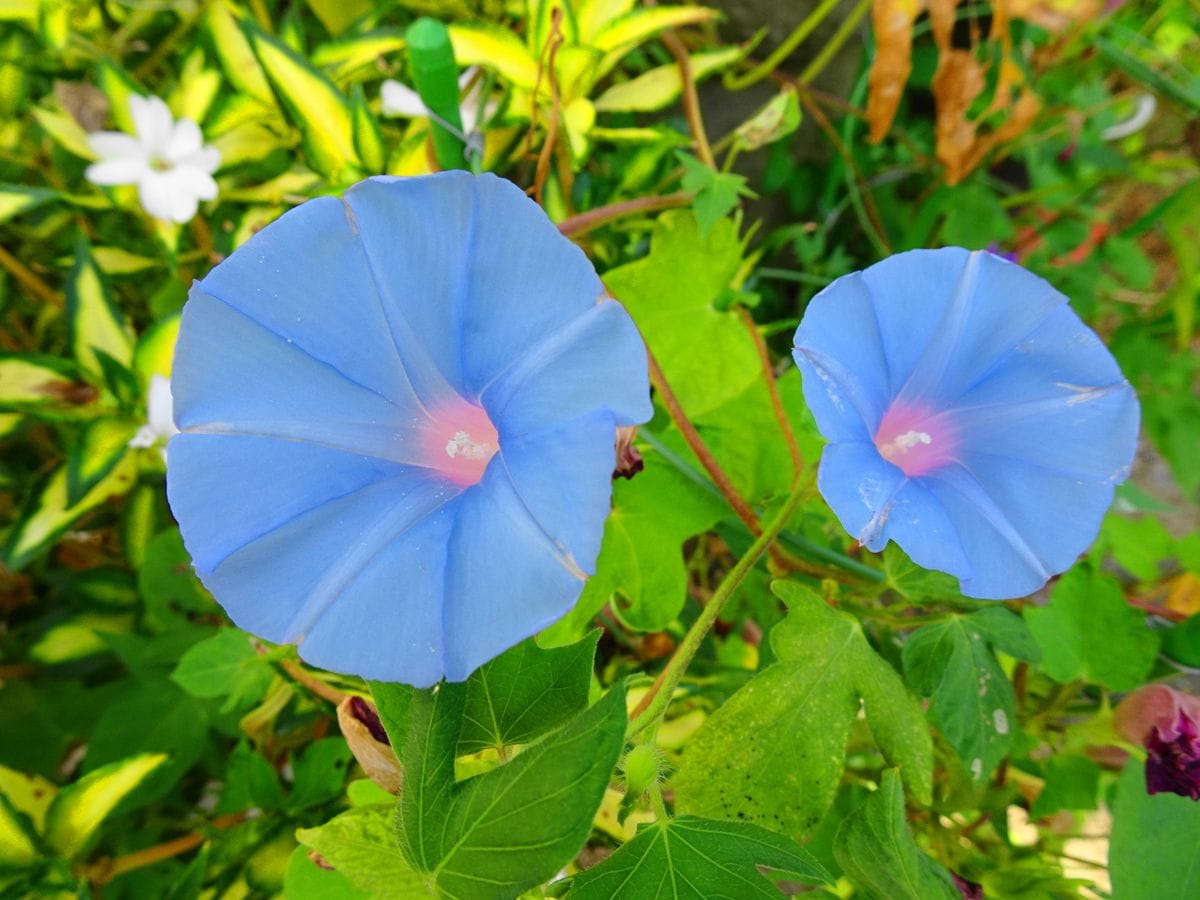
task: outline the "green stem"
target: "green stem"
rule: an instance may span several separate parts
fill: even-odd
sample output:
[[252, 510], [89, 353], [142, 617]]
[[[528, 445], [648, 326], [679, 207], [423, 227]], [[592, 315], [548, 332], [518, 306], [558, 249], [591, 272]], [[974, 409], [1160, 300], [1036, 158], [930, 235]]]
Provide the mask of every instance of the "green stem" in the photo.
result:
[[430, 116], [430, 125], [435, 156], [443, 169], [468, 169], [464, 153], [464, 138], [459, 106], [458, 71], [448, 31], [444, 24], [432, 18], [422, 17], [409, 26], [406, 32], [406, 47], [415, 87]]
[[809, 85], [824, 69], [851, 35], [870, 7], [872, 0], [859, 0], [858, 4], [841, 23], [833, 35], [824, 45], [819, 53], [800, 74], [798, 81], [801, 85]]
[[781, 532], [810, 486], [801, 478], [773, 518], [764, 525], [762, 533], [728, 573], [689, 629], [656, 682], [635, 712], [627, 732], [627, 740], [649, 728], [654, 731], [667, 709], [675, 691], [705, 638], [725, 607], [745, 578]]
[[777, 68], [792, 52], [828, 15], [839, 4], [840, 0], [824, 0], [812, 12], [801, 21], [787, 38], [764, 60], [743, 75], [725, 78], [725, 86], [731, 90], [741, 90], [755, 83], [768, 75]]

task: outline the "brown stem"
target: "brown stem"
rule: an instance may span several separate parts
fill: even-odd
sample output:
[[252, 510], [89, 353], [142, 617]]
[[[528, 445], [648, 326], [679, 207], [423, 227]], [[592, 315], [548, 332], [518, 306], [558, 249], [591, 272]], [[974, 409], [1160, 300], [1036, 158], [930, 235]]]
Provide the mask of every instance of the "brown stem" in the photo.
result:
[[702, 439], [695, 426], [686, 415], [651, 350], [647, 347], [648, 361], [651, 381], [674, 423], [703, 467], [737, 515], [755, 537], [761, 534], [760, 523], [747, 502], [740, 494]]
[[22, 263], [5, 248], [0, 244], [0, 264], [33, 295], [56, 308], [62, 309], [65, 304], [63, 296], [51, 288], [38, 276]]
[[639, 213], [656, 211], [671, 208], [686, 206], [692, 202], [693, 196], [685, 191], [672, 194], [640, 197], [614, 203], [589, 210], [575, 215], [562, 221], [558, 227], [563, 236], [574, 237], [587, 233], [603, 225], [621, 218]]
[[1158, 616], [1173, 622], [1182, 622], [1188, 618], [1187, 614], [1153, 602], [1134, 598], [1126, 597], [1127, 604], [1138, 609]]
[[[125, 873], [180, 855], [200, 845], [211, 836], [206, 831], [195, 831], [187, 835], [116, 858], [102, 859], [85, 866], [82, 873], [94, 886], [102, 885]], [[226, 829], [241, 823], [249, 817], [249, 811], [215, 817], [207, 826], [211, 829]]]
[[298, 683], [315, 695], [338, 706], [349, 695], [332, 687], [314, 676], [293, 660], [283, 659], [280, 664], [284, 671]]
[[[555, 67], [556, 54], [564, 39], [560, 30], [561, 10], [556, 7], [552, 12], [551, 27], [543, 53], [544, 66], [539, 59], [539, 82], [543, 72], [548, 80], [550, 92], [550, 119], [545, 138], [536, 162], [534, 184], [532, 190], [533, 197], [539, 205], [543, 205], [543, 190], [545, 181], [549, 175], [559, 124], [559, 98]], [[535, 85], [532, 102], [536, 111], [538, 90], [541, 85]], [[534, 124], [530, 123], [530, 135]]]
[[800, 476], [804, 467], [804, 463], [794, 430], [783, 406], [769, 353], [757, 324], [748, 310], [743, 305], [738, 311], [753, 341], [764, 373], [764, 378], [770, 398], [774, 415], [787, 445], [793, 466], [793, 484]]
[[682, 103], [684, 112], [694, 144], [696, 155], [705, 165], [713, 169], [717, 167], [704, 126], [696, 85], [692, 77], [689, 58], [686, 48], [673, 30], [668, 30], [661, 35], [662, 42], [674, 58], [679, 69], [683, 88]]

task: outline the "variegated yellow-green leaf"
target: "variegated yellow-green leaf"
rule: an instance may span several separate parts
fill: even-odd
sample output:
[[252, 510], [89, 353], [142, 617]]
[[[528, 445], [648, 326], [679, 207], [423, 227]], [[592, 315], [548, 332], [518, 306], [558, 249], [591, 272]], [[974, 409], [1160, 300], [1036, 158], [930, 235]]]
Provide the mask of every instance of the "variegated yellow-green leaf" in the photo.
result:
[[43, 829], [46, 812], [58, 789], [54, 783], [38, 774], [22, 772], [0, 765], [0, 792], [18, 812], [28, 816], [35, 829], [39, 832]]
[[285, 139], [261, 122], [249, 121], [239, 124], [221, 133], [209, 142], [213, 146], [221, 153], [221, 163], [223, 167], [230, 167], [246, 162], [260, 160], [278, 148], [296, 144], [294, 135], [290, 139]]
[[0, 38], [0, 119], [13, 119], [24, 108], [30, 94], [30, 69], [26, 61], [32, 49], [30, 38], [23, 29], [12, 28], [7, 36]]
[[596, 110], [592, 103], [586, 97], [578, 97], [567, 104], [563, 111], [563, 122], [573, 162], [577, 165], [583, 162], [590, 151], [590, 133], [595, 121]]
[[314, 167], [323, 174], [330, 176], [358, 166], [358, 158], [354, 144], [353, 126], [349, 103], [330, 80], [287, 46], [247, 22], [243, 27], [272, 86], [293, 122], [301, 131], [306, 152]]
[[[654, 68], [630, 80], [616, 84], [606, 90], [595, 102], [596, 110], [603, 112], [644, 112], [662, 109], [677, 101], [682, 93], [682, 80], [678, 65], [672, 63]], [[693, 79], [697, 81], [736, 62], [742, 55], [741, 48], [734, 47], [694, 54], [689, 57], [689, 66]]]
[[360, 85], [356, 85], [351, 94], [351, 101], [354, 141], [358, 155], [368, 174], [383, 174], [386, 163], [386, 150], [378, 121], [369, 108], [363, 91]]
[[24, 868], [30, 866], [37, 860], [39, 853], [30, 829], [21, 815], [10, 803], [4, 795], [0, 793], [0, 870], [11, 868]]
[[94, 420], [85, 427], [68, 452], [66, 467], [68, 476], [67, 504], [75, 505], [103, 478], [113, 470], [127, 450], [129, 441], [137, 430], [135, 425], [122, 419], [106, 417]]
[[137, 755], [96, 769], [75, 783], [62, 789], [53, 802], [47, 814], [45, 839], [50, 847], [63, 857], [73, 859], [83, 852], [101, 824], [117, 805], [170, 758], [164, 752]]
[[72, 347], [75, 357], [84, 369], [98, 376], [105, 371], [98, 354], [103, 354], [122, 366], [128, 367], [132, 360], [133, 338], [111, 300], [107, 284], [92, 254], [87, 240], [81, 232], [77, 243], [75, 264], [67, 283], [67, 308]]
[[609, 23], [629, 13], [634, 7], [637, 0], [578, 0], [575, 13], [580, 43], [593, 44], [595, 35]]
[[372, 11], [373, 5], [369, 0], [307, 0], [307, 4], [331, 35], [339, 35], [349, 27]]
[[86, 159], [95, 159], [95, 154], [88, 145], [86, 133], [74, 119], [65, 113], [37, 106], [33, 111], [34, 118], [53, 140], [70, 153]]
[[[164, 265], [162, 260], [133, 253], [119, 247], [109, 247], [97, 246], [92, 248], [92, 256], [101, 271], [106, 275], [127, 275]], [[59, 266], [68, 267], [72, 262], [74, 257], [61, 257], [55, 261]]]
[[448, 26], [456, 60], [460, 66], [481, 65], [491, 68], [518, 87], [532, 90], [538, 79], [538, 62], [521, 41], [509, 30], [498, 26], [484, 23], [459, 23]]
[[49, 0], [41, 0], [39, 12], [39, 28], [43, 43], [60, 54], [67, 46], [71, 32], [70, 18], [72, 10], [71, 5], [65, 2], [49, 2]]
[[0, 21], [36, 20], [39, 14], [40, 0], [0, 0]]
[[559, 16], [559, 33], [563, 36], [565, 46], [575, 45], [579, 43], [579, 31], [573, 3], [568, 0], [528, 0], [528, 14], [527, 47], [535, 58], [541, 57], [549, 42], [555, 13]]
[[57, 198], [59, 193], [50, 189], [29, 187], [9, 184], [0, 184], [0, 224], [16, 215], [25, 212]]
[[690, 143], [689, 139], [678, 132], [667, 129], [644, 128], [640, 127], [618, 128], [609, 128], [597, 126], [591, 130], [591, 136], [594, 141], [604, 141], [631, 144], [664, 143], [670, 146], [684, 147]]
[[180, 315], [176, 313], [164, 318], [145, 331], [139, 339], [133, 358], [133, 369], [147, 382], [153, 374], [157, 374], [163, 377], [170, 377], [174, 351], [180, 324]]
[[335, 81], [342, 82], [357, 70], [374, 64], [377, 59], [399, 53], [405, 48], [404, 32], [397, 29], [379, 29], [363, 34], [355, 35], [322, 44], [311, 55], [312, 63], [329, 74]]
[[[556, 55], [555, 62], [558, 94], [561, 102], [567, 103], [578, 97], [586, 97], [595, 83], [597, 70], [604, 56], [595, 48], [584, 46], [563, 46]], [[549, 85], [543, 85], [544, 92], [548, 94]]]
[[228, 199], [239, 202], [271, 204], [275, 205], [284, 204], [287, 197], [307, 197], [320, 192], [323, 182], [320, 176], [305, 168], [298, 168], [286, 172], [260, 184], [231, 190], [225, 194]]
[[208, 5], [204, 20], [212, 39], [222, 66], [228, 78], [239, 91], [269, 105], [275, 105], [275, 99], [268, 82], [249, 42], [239, 26], [240, 19], [234, 12], [228, 0], [213, 0]]
[[188, 54], [181, 68], [178, 85], [168, 98], [168, 105], [177, 116], [188, 118], [198, 123], [203, 122], [216, 97], [222, 83], [222, 76], [220, 70], [207, 66], [204, 51], [197, 46]]
[[126, 454], [112, 471], [98, 483], [77, 503], [72, 505], [67, 502], [67, 474], [65, 466], [59, 468], [27, 507], [22, 518], [10, 533], [3, 555], [3, 561], [12, 571], [21, 568], [46, 549], [82, 515], [112, 497], [124, 495], [136, 482], [137, 464], [132, 454]]
[[111, 118], [119, 130], [132, 134], [136, 131], [129, 105], [129, 97], [146, 93], [127, 72], [111, 59], [105, 57], [98, 66], [98, 83], [108, 100]]
[[716, 10], [693, 6], [664, 6], [652, 8], [637, 9], [608, 23], [597, 31], [591, 40], [591, 44], [606, 53], [633, 46], [667, 29], [714, 20], [718, 14]]
[[754, 150], [780, 139], [795, 131], [799, 127], [801, 116], [799, 101], [795, 90], [790, 88], [784, 90], [769, 101], [751, 118], [736, 129], [736, 140], [739, 146], [747, 150]]
[[73, 366], [65, 360], [41, 354], [0, 354], [0, 409], [21, 409], [63, 403], [75, 387], [77, 374]]

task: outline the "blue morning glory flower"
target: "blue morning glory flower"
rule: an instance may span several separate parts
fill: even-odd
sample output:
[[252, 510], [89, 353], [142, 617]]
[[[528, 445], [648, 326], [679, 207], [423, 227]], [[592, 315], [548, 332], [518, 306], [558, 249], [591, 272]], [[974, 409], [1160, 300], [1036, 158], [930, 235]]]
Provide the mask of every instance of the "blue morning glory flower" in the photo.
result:
[[610, 503], [616, 427], [643, 422], [651, 415], [644, 345], [623, 307], [608, 297], [589, 261], [516, 186], [495, 176], [450, 172], [419, 178], [371, 178], [344, 194], [307, 201], [258, 233], [193, 288], [184, 311], [172, 374], [178, 435], [170, 441], [168, 496], [198, 574], [237, 625], [272, 642], [296, 642], [304, 660], [331, 670], [425, 687], [443, 678], [460, 681], [478, 666], [569, 611], [595, 564]]
[[803, 375], [805, 398], [828, 445], [819, 464], [818, 487], [845, 528], [873, 552], [894, 539], [918, 565], [956, 575], [966, 596], [994, 599], [1026, 596], [1069, 567], [1094, 538], [1117, 485], [1127, 477], [1135, 449], [1139, 418], [1138, 401], [1110, 353], [1067, 304], [1067, 299], [1039, 277], [990, 253], [948, 248], [905, 252], [835, 281], [812, 300], [796, 333], [794, 355]]

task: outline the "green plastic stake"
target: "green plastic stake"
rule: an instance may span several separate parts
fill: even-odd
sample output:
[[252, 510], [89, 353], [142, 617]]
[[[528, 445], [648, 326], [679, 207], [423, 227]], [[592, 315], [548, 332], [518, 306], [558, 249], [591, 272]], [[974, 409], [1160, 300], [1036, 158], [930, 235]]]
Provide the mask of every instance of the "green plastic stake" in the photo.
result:
[[443, 22], [423, 16], [408, 27], [406, 34], [406, 47], [415, 87], [430, 116], [434, 151], [439, 165], [444, 169], [468, 169], [465, 153], [465, 139], [459, 108], [458, 71], [448, 31]]

